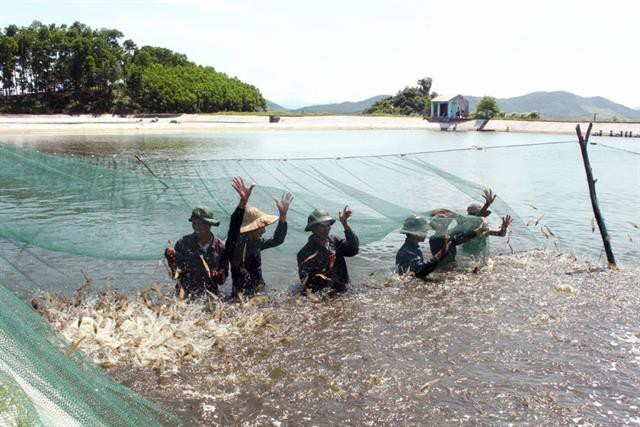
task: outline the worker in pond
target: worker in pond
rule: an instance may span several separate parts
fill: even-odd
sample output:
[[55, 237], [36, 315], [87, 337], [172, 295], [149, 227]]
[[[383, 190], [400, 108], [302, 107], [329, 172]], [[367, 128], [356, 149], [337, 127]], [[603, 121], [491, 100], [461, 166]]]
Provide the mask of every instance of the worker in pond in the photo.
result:
[[[460, 227], [458, 221], [460, 215], [455, 212], [448, 209], [437, 209], [431, 213], [430, 227], [434, 230], [434, 234], [429, 237], [429, 244], [432, 255], [440, 253], [443, 248], [448, 247], [436, 268], [441, 269], [453, 269], [456, 265], [455, 259], [457, 254], [456, 247], [474, 238], [486, 235], [489, 231], [488, 226], [485, 222], [481, 221], [475, 228], [469, 227]], [[452, 228], [454, 221], [457, 225]]]
[[416, 277], [420, 278], [424, 278], [435, 269], [447, 253], [451, 245], [451, 239], [445, 239], [442, 247], [429, 259], [425, 262], [422, 251], [419, 244], [425, 241], [430, 227], [425, 217], [412, 215], [406, 219], [400, 233], [406, 235], [406, 240], [397, 253], [396, 258], [396, 270], [399, 275], [412, 274]]
[[[461, 217], [458, 222], [460, 227], [477, 227], [481, 222], [488, 223], [487, 219], [492, 212], [488, 209], [498, 196], [493, 193], [491, 189], [485, 189], [483, 192], [484, 204], [472, 203], [467, 208], [467, 217]], [[473, 238], [463, 244], [462, 249], [464, 253], [476, 257], [480, 257], [487, 253], [488, 249], [488, 236], [493, 236], [504, 237], [509, 226], [513, 221], [510, 215], [506, 215], [502, 220], [500, 228], [496, 230], [490, 230], [484, 235]]]
[[[261, 252], [266, 249], [276, 247], [284, 242], [287, 232], [287, 212], [294, 197], [289, 193], [285, 193], [280, 200], [276, 200], [276, 206], [279, 212], [279, 216], [267, 214], [255, 207], [247, 207], [245, 211], [233, 257], [231, 261], [232, 291], [232, 297], [251, 296], [263, 289], [265, 284], [262, 274], [262, 261]], [[272, 238], [263, 238], [267, 226], [278, 220], [278, 224]]]
[[346, 291], [350, 281], [345, 258], [355, 256], [359, 250], [359, 242], [358, 238], [347, 222], [352, 215], [352, 211], [346, 205], [339, 215], [339, 220], [343, 227], [345, 235], [344, 239], [330, 234], [331, 228], [335, 221], [325, 210], [315, 209], [308, 217], [305, 231], [312, 233], [307, 243], [297, 254], [297, 260], [299, 275], [304, 290], [315, 292], [327, 290], [333, 293]]
[[179, 239], [173, 249], [168, 248], [165, 253], [172, 276], [177, 279], [176, 294], [181, 298], [196, 298], [203, 295], [207, 291], [217, 295], [219, 286], [223, 284], [228, 274], [229, 261], [233, 255], [248, 200], [255, 186], [246, 187], [241, 177], [234, 177], [231, 185], [240, 197], [239, 204], [231, 216], [226, 243], [213, 234], [210, 227], [217, 226], [221, 223], [215, 218], [211, 209], [205, 206], [194, 207], [190, 219], [194, 232]]

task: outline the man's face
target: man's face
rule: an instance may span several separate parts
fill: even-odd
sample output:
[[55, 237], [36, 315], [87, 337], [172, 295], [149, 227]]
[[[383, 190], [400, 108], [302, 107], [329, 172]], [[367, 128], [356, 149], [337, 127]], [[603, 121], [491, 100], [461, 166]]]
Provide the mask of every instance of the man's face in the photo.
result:
[[263, 236], [266, 231], [266, 227], [261, 227], [257, 229], [249, 232], [247, 234], [249, 240], [258, 240]]
[[312, 227], [312, 232], [315, 237], [320, 239], [324, 239], [328, 238], [330, 230], [331, 230], [331, 223], [329, 222], [324, 222], [317, 224]]
[[192, 227], [197, 236], [205, 236], [209, 233], [211, 228], [211, 224], [208, 223], [202, 219], [198, 217], [192, 217], [191, 221], [192, 225]]

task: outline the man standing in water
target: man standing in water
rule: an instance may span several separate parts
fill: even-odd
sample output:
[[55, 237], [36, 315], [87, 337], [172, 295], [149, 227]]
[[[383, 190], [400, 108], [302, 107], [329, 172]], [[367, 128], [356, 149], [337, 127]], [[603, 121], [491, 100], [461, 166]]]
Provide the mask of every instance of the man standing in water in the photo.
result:
[[[483, 191], [484, 204], [472, 203], [467, 208], [468, 217], [464, 220], [458, 219], [459, 225], [468, 227], [473, 226], [474, 228], [478, 226], [482, 223], [487, 223], [487, 218], [492, 212], [488, 209], [497, 197], [490, 188]], [[473, 238], [463, 244], [462, 247], [464, 253], [478, 258], [487, 252], [488, 240], [488, 236], [493, 236], [504, 237], [509, 226], [512, 222], [511, 216], [507, 215], [502, 218], [501, 228], [497, 230], [489, 230], [485, 235]]]
[[426, 219], [420, 216], [410, 216], [405, 221], [400, 233], [406, 235], [406, 241], [399, 250], [396, 256], [396, 266], [398, 274], [405, 274], [410, 272], [419, 278], [424, 278], [435, 269], [446, 254], [450, 247], [451, 243], [451, 239], [445, 239], [441, 248], [433, 255], [429, 261], [425, 262], [419, 243], [424, 242], [426, 238], [429, 227]]
[[237, 241], [246, 205], [255, 185], [247, 188], [241, 177], [234, 177], [232, 186], [240, 197], [239, 204], [231, 216], [226, 244], [211, 232], [211, 226], [219, 226], [219, 221], [215, 218], [211, 209], [205, 206], [200, 206], [193, 209], [190, 219], [194, 233], [182, 237], [175, 245], [174, 251], [169, 249], [164, 253], [172, 267], [171, 258], [175, 257], [175, 263], [172, 272], [177, 279], [176, 291], [177, 295], [192, 298], [202, 296], [206, 290], [214, 294], [218, 294], [218, 286], [223, 284], [227, 276], [229, 261], [234, 252], [235, 242]]
[[487, 224], [481, 221], [477, 224], [473, 223], [474, 228], [459, 225], [449, 232], [449, 226], [454, 220], [459, 221], [461, 216], [451, 210], [445, 209], [437, 209], [432, 214], [433, 217], [429, 223], [435, 232], [429, 239], [429, 243], [431, 252], [434, 256], [440, 252], [444, 247], [449, 246], [440, 261], [438, 267], [440, 268], [453, 269], [455, 266], [455, 260], [457, 253], [456, 246], [460, 245], [474, 238], [483, 236], [487, 234], [489, 230]]
[[[239, 237], [231, 264], [231, 270], [233, 283], [232, 296], [236, 297], [240, 294], [251, 296], [263, 288], [265, 284], [262, 273], [261, 251], [270, 248], [278, 246], [284, 242], [287, 231], [287, 212], [294, 197], [289, 193], [285, 193], [280, 200], [276, 200], [276, 205], [280, 216], [269, 215], [254, 207], [248, 207], [245, 211]], [[279, 219], [277, 227], [272, 238], [266, 239], [262, 238], [265, 232], [265, 227]]]
[[344, 228], [345, 240], [329, 234], [335, 220], [324, 210], [315, 209], [309, 216], [305, 231], [313, 232], [307, 243], [297, 254], [297, 260], [300, 279], [304, 289], [315, 292], [326, 289], [336, 292], [342, 292], [346, 291], [349, 279], [345, 257], [355, 256], [359, 250], [359, 240], [348, 224], [348, 220], [352, 214], [347, 205], [339, 214], [339, 219]]

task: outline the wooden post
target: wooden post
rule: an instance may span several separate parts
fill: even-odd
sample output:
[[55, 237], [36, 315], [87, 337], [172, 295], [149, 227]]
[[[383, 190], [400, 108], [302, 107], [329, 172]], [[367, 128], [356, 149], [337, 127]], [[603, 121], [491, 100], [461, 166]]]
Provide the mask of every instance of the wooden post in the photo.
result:
[[595, 188], [595, 184], [597, 180], [594, 180], [587, 150], [588, 142], [593, 123], [590, 123], [586, 133], [586, 137], [583, 138], [579, 123], [576, 127], [576, 130], [587, 178], [591, 202], [595, 218], [599, 228], [608, 262], [610, 266], [616, 266], [615, 259], [611, 248], [610, 239], [607, 229], [598, 204]]

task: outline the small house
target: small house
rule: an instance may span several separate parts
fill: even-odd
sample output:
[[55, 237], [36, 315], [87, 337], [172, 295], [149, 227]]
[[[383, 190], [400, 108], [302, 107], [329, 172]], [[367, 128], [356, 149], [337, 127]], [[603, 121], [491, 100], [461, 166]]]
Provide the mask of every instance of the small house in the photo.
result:
[[458, 119], [463, 119], [467, 117], [469, 110], [469, 102], [461, 95], [456, 95], [452, 96], [446, 95], [439, 95], [431, 100], [431, 119], [434, 121], [448, 121]]

